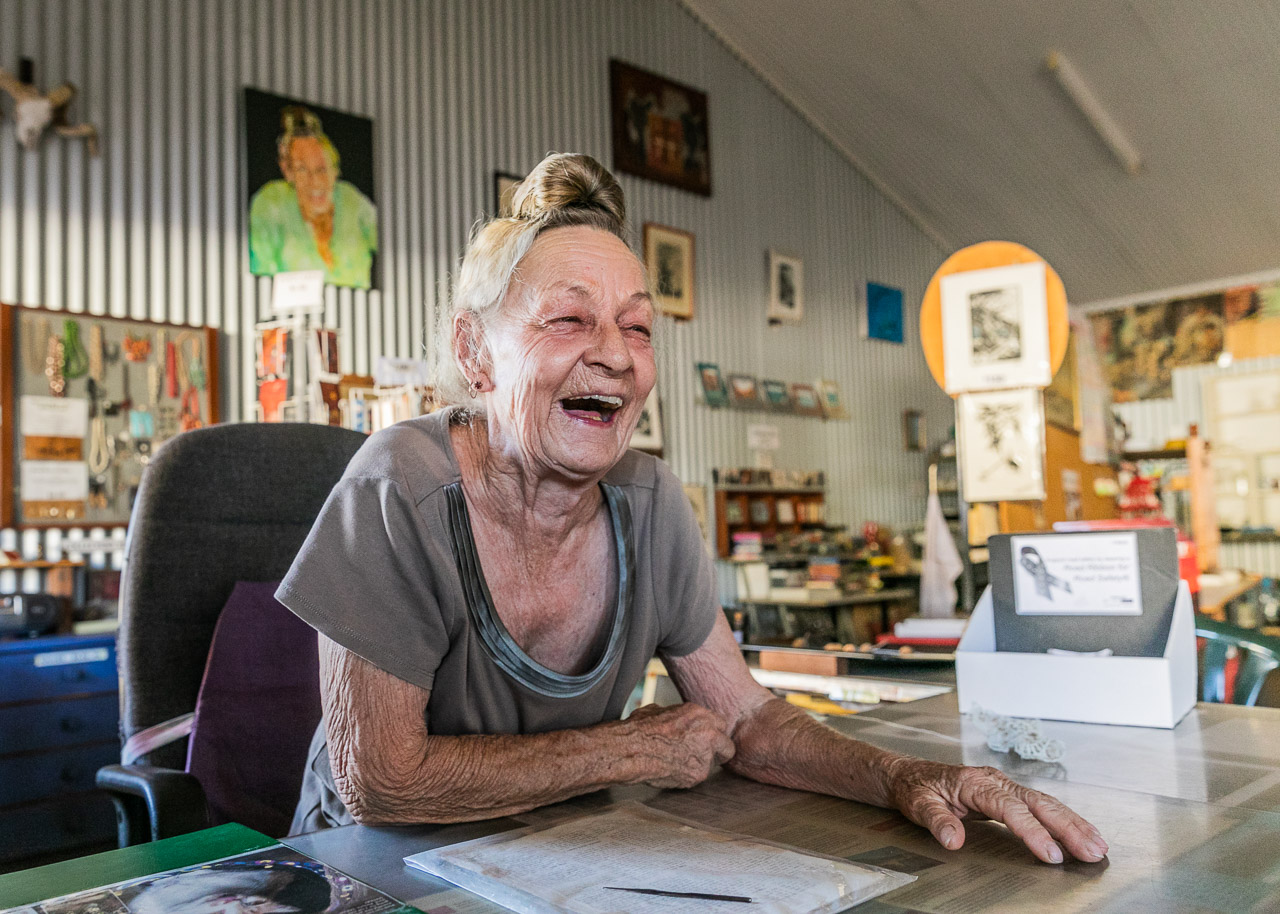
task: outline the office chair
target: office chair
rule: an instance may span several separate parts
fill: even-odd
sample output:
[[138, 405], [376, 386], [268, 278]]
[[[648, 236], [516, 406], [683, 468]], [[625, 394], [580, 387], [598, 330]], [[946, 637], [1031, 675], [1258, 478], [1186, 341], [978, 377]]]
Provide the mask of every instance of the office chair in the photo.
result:
[[[171, 836], [235, 820], [276, 837], [285, 834], [300, 787], [307, 747], [320, 715], [316, 634], [271, 598], [272, 584], [284, 577], [331, 489], [366, 436], [346, 429], [306, 424], [230, 424], [189, 431], [163, 444], [146, 467], [132, 512], [120, 598], [119, 660], [121, 685], [122, 764], [101, 768], [96, 781], [116, 802], [121, 847]], [[219, 620], [233, 590], [242, 609]], [[209, 706], [194, 717], [195, 735], [188, 741], [198, 697]]]
[[1201, 701], [1222, 703], [1227, 701], [1227, 662], [1230, 648], [1236, 648], [1238, 663], [1231, 694], [1231, 703], [1252, 706], [1257, 704], [1265, 682], [1270, 673], [1280, 667], [1280, 639], [1197, 615], [1196, 620], [1196, 636], [1204, 641], [1201, 659]]

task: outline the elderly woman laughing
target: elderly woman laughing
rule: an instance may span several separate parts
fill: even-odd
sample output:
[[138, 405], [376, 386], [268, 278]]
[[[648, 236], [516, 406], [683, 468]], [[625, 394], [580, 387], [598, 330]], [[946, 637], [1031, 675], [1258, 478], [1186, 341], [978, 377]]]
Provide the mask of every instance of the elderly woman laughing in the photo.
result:
[[[476, 232], [462, 265], [441, 340], [450, 357], [441, 386], [452, 407], [384, 430], [363, 446], [332, 494], [277, 596], [319, 631], [324, 720], [315, 737], [294, 827], [297, 832], [348, 822], [379, 824], [463, 821], [511, 814], [612, 785], [694, 786], [720, 764], [748, 778], [900, 809], [950, 849], [963, 844], [965, 816], [1002, 820], [1043, 861], [1100, 860], [1108, 848], [1092, 825], [1052, 798], [1023, 787], [993, 770], [949, 766], [889, 753], [837, 734], [754, 683], [716, 601], [713, 569], [679, 482], [661, 461], [628, 449], [629, 438], [655, 380], [652, 307], [643, 268], [625, 242], [623, 193], [611, 175], [589, 156], [557, 155], [544, 160], [518, 189], [513, 217], [494, 220]], [[653, 655], [661, 656], [686, 702], [670, 708], [645, 707], [620, 721], [624, 705]]]

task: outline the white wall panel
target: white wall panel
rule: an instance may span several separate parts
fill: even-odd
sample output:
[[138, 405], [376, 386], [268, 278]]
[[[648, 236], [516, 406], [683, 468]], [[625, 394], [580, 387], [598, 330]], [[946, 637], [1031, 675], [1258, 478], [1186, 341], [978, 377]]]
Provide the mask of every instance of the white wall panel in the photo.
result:
[[[431, 351], [425, 339], [473, 223], [491, 206], [492, 171], [526, 172], [548, 151], [584, 151], [609, 164], [608, 59], [616, 56], [708, 93], [714, 194], [710, 199], [623, 175], [636, 243], [646, 220], [693, 231], [697, 240], [697, 318], [661, 331], [660, 377], [669, 460], [683, 480], [707, 483], [711, 466], [749, 462], [744, 429], [755, 420], [779, 425], [785, 444], [777, 465], [828, 470], [832, 520], [917, 524], [923, 517], [926, 457], [903, 452], [900, 415], [906, 407], [925, 410], [932, 444], [940, 441], [952, 423], [950, 403], [930, 381], [918, 344], [916, 313], [925, 284], [945, 253], [675, 0], [226, 0], [4, 0], [0, 64], [31, 56], [43, 85], [72, 77], [82, 89], [72, 113], [99, 125], [103, 158], [91, 161], [80, 144], [51, 138], [35, 153], [17, 149], [11, 120], [0, 121], [0, 299], [11, 302], [217, 326], [223, 333], [225, 415], [247, 416], [253, 400], [252, 324], [267, 315], [270, 283], [247, 275], [239, 90], [249, 85], [374, 118], [382, 271], [379, 291], [330, 290], [325, 318], [344, 332], [343, 369], [367, 372], [379, 354], [416, 355]], [[845, 423], [712, 410], [697, 401], [696, 360], [717, 361], [724, 369], [793, 381], [838, 380], [855, 418]], [[797, 328], [765, 326], [765, 251], [774, 246], [805, 258], [806, 318]], [[857, 312], [867, 279], [905, 289], [907, 346], [859, 340]]]

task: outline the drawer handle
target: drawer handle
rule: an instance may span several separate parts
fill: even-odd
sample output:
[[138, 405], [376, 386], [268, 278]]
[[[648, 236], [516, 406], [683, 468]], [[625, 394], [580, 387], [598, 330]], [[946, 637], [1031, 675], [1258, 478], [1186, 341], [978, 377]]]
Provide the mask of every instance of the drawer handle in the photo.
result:
[[80, 731], [84, 728], [84, 723], [82, 719], [75, 717], [65, 717], [60, 720], [59, 726], [62, 732], [72, 734]]

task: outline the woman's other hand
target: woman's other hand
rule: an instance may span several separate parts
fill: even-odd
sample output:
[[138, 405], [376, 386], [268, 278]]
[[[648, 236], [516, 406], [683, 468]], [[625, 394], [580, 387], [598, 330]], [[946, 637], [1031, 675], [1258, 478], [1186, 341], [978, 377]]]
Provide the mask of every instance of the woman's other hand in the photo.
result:
[[724, 764], [734, 756], [735, 750], [726, 721], [718, 714], [699, 704], [688, 702], [666, 708], [648, 704], [638, 709], [622, 723], [633, 730], [635, 737], [635, 753], [649, 757], [658, 773], [644, 782], [659, 788], [690, 788], [704, 781], [716, 765]]
[[1108, 846], [1095, 827], [1056, 799], [1016, 783], [995, 768], [954, 766], [908, 757], [898, 757], [888, 762], [889, 792], [893, 802], [909, 819], [928, 829], [943, 846], [950, 850], [959, 849], [966, 838], [962, 819], [990, 819], [1005, 824], [1040, 860], [1055, 864], [1063, 862], [1063, 847], [1078, 860], [1092, 863], [1100, 860], [1108, 853]]

